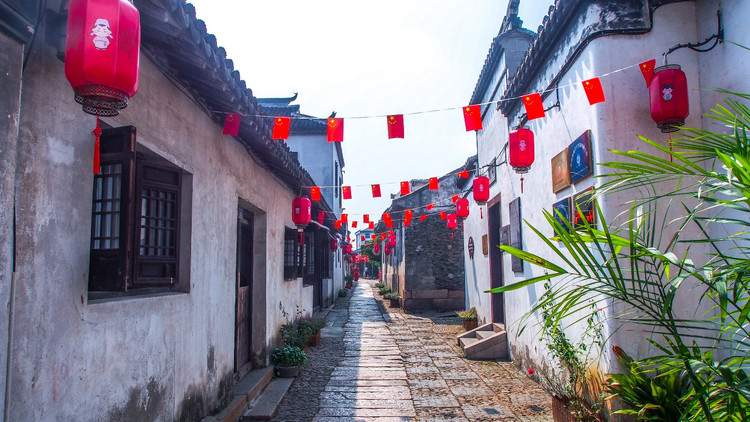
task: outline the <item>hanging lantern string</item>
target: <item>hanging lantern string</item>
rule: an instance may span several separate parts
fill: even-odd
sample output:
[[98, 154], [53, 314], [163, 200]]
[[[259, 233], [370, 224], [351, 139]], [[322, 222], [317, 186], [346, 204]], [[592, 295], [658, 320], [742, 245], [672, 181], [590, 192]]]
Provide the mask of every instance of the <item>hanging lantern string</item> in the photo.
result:
[[[404, 116], [408, 116], [460, 110], [467, 106], [465, 105], [431, 109], [409, 112], [384, 114], [349, 116], [336, 116], [337, 118], [352, 119], [358, 120], [363, 119], [367, 119], [384, 118], [396, 114], [400, 114]], [[251, 114], [213, 110], [209, 110], [211, 113], [224, 114], [236, 113], [244, 117], [252, 117], [272, 119], [280, 116], [261, 114]], [[473, 104], [474, 105], [484, 106], [503, 103], [522, 99], [525, 95], [518, 95], [520, 96], [509, 97], [496, 100]], [[555, 91], [556, 89], [563, 88], [580, 86], [583, 80], [577, 80], [569, 83], [538, 91], [539, 94], [544, 94]], [[635, 67], [639, 67], [640, 64], [631, 64], [594, 77], [602, 78], [631, 69]], [[322, 121], [328, 119], [312, 116], [282, 116], [295, 120], [313, 120]]]

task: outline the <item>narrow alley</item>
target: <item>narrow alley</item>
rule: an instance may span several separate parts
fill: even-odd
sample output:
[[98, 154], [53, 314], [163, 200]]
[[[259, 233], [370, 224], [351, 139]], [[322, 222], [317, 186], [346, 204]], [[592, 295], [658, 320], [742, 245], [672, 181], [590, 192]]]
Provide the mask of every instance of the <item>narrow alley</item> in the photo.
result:
[[287, 394], [274, 421], [314, 420], [319, 421], [462, 421], [507, 420], [535, 421], [551, 420], [549, 396], [510, 362], [479, 362], [464, 359], [455, 343], [455, 336], [461, 329], [454, 317], [446, 314], [414, 315], [388, 310], [377, 300], [369, 283], [364, 281], [357, 284], [349, 300], [340, 300], [328, 315], [321, 346], [310, 351], [310, 362]]

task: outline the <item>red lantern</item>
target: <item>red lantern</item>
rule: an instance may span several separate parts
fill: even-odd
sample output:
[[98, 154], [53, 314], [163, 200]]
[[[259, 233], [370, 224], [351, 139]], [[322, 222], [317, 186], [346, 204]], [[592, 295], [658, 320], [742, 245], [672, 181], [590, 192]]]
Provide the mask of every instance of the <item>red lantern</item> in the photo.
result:
[[301, 230], [310, 223], [312, 219], [311, 217], [312, 205], [310, 199], [306, 197], [296, 197], [292, 203], [292, 219], [295, 225]]
[[331, 239], [330, 244], [330, 249], [333, 253], [334, 252], [338, 249], [338, 240], [336, 239]]
[[467, 218], [469, 215], [469, 201], [465, 198], [459, 198], [456, 202], [456, 212], [457, 216], [463, 219]]
[[352, 245], [348, 243], [344, 245], [343, 253], [346, 255], [351, 255], [353, 250]]
[[663, 133], [673, 132], [678, 130], [680, 125], [684, 125], [685, 121], [689, 114], [688, 86], [686, 76], [679, 65], [666, 65], [654, 69], [654, 73], [649, 85], [651, 116]]
[[388, 255], [392, 255], [393, 253], [393, 249], [386, 246], [385, 249], [385, 254]]
[[451, 213], [446, 215], [446, 219], [447, 227], [451, 230], [456, 230], [458, 227], [457, 219], [457, 215], [455, 213]]
[[391, 233], [389, 233], [387, 241], [387, 247], [391, 248], [395, 248], [397, 243], [397, 240], [395, 234]]
[[473, 186], [473, 197], [476, 203], [480, 205], [484, 204], [489, 200], [490, 190], [490, 179], [486, 176], [479, 176], [474, 179]]
[[140, 19], [138, 10], [127, 0], [71, 0], [69, 5], [65, 59], [65, 74], [75, 93], [75, 100], [82, 105], [84, 112], [99, 116], [114, 116], [127, 106], [128, 100], [137, 93], [138, 85], [139, 57], [140, 43]]
[[532, 131], [526, 128], [520, 128], [515, 131], [511, 132], [509, 138], [509, 163], [517, 173], [526, 173], [532, 165], [534, 161], [534, 135]]
[[373, 247], [373, 250], [374, 254], [379, 254], [380, 252], [380, 247], [379, 243], [375, 243]]

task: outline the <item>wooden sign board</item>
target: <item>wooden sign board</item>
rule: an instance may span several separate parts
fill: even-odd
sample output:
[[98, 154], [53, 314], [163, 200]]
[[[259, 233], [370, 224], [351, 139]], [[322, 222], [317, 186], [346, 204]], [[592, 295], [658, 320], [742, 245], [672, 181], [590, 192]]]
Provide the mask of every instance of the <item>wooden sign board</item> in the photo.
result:
[[556, 193], [570, 186], [571, 184], [571, 178], [568, 160], [568, 148], [567, 148], [552, 158], [551, 163], [553, 191]]
[[482, 251], [484, 256], [488, 256], [489, 252], [489, 242], [488, 235], [486, 234], [482, 236]]
[[468, 250], [470, 259], [472, 259], [472, 261], [474, 257], [475, 247], [473, 237], [469, 237], [468, 244]]

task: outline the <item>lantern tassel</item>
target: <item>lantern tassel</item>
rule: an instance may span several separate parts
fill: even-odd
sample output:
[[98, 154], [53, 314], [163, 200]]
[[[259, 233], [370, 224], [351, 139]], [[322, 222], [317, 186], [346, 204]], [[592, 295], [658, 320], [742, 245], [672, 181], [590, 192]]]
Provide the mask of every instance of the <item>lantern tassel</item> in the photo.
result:
[[298, 239], [299, 245], [304, 245], [304, 233], [302, 230], [298, 230]]
[[480, 219], [483, 219], [483, 207], [480, 206], [479, 208], [480, 212]]
[[102, 134], [102, 130], [99, 117], [96, 117], [96, 126], [92, 133], [93, 133], [94, 137], [94, 149], [92, 167], [93, 165], [93, 174], [97, 175], [101, 174], [100, 139]]
[[668, 135], [668, 146], [670, 153], [669, 152], [670, 162], [673, 162], [673, 146], [672, 135], [670, 132]]
[[524, 178], [523, 175], [520, 179], [520, 189], [522, 195], [524, 191]]

